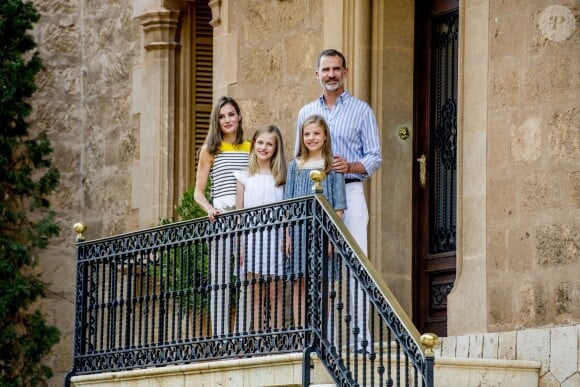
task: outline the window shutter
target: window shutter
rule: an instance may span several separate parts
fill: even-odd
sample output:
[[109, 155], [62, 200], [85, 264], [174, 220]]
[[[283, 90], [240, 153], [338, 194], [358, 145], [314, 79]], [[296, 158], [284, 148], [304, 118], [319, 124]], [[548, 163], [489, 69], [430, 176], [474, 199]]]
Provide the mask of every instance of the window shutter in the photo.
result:
[[194, 8], [194, 17], [192, 61], [193, 67], [192, 76], [193, 104], [193, 136], [195, 152], [194, 155], [195, 159], [193, 165], [197, 165], [198, 160], [199, 150], [203, 144], [209, 128], [209, 120], [212, 107], [213, 73], [213, 27], [209, 24], [211, 20], [211, 9], [206, 1], [196, 1]]

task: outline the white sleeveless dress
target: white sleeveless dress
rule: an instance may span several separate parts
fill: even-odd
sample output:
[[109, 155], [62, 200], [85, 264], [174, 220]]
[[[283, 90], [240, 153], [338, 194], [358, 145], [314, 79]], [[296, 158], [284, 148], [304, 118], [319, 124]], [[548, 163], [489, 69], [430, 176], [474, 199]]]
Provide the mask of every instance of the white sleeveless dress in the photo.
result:
[[[246, 272], [263, 275], [268, 274], [283, 274], [283, 234], [281, 229], [276, 230], [274, 229], [268, 231], [262, 228], [249, 227], [248, 231], [242, 236], [241, 245], [243, 246], [244, 270]], [[235, 171], [234, 175], [239, 182], [244, 186], [244, 208], [266, 205], [282, 200], [284, 193], [284, 186], [275, 186], [275, 182], [272, 174], [260, 174], [258, 173], [250, 175], [248, 171]], [[254, 248], [254, 246], [262, 246], [262, 249]]]

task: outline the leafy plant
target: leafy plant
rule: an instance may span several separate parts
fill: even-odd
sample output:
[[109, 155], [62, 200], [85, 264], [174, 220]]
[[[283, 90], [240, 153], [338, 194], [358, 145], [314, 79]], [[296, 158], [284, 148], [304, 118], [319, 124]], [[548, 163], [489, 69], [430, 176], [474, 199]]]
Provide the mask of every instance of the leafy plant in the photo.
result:
[[[203, 217], [207, 215], [205, 211], [195, 202], [194, 197], [194, 187], [190, 186], [188, 190], [183, 194], [181, 199], [179, 205], [175, 207], [175, 211], [179, 219], [161, 219], [160, 224], [167, 224], [175, 222], [179, 220], [188, 220]], [[209, 196], [210, 188], [210, 184], [207, 184], [205, 194], [207, 198]]]
[[20, 0], [2, 0], [0, 4], [0, 386], [35, 386], [45, 383], [52, 375], [52, 369], [42, 364], [42, 359], [60, 339], [58, 329], [47, 324], [41, 312], [32, 308], [32, 303], [45, 295], [46, 286], [35, 269], [38, 263], [38, 252], [47, 247], [50, 238], [58, 235], [59, 230], [48, 200], [49, 195], [55, 191], [59, 180], [59, 173], [49, 157], [53, 150], [46, 133], [42, 132], [35, 136], [28, 131], [29, 124], [26, 120], [33, 108], [27, 101], [36, 90], [35, 76], [41, 68], [41, 61], [35, 49], [36, 44], [28, 32], [39, 19], [39, 15], [32, 3], [24, 3]]
[[[194, 312], [207, 311], [209, 304], [209, 298], [206, 290], [209, 283], [209, 247], [206, 242], [184, 246], [164, 252], [162, 258], [161, 276], [164, 283], [168, 284], [168, 290], [177, 292], [186, 291], [193, 292], [193, 295], [185, 296], [178, 299], [180, 306], [180, 312], [183, 316], [187, 310], [193, 310]], [[206, 212], [194, 201], [194, 188], [190, 187], [183, 195], [179, 204], [175, 209], [179, 220], [189, 220], [206, 216]], [[160, 224], [169, 224], [175, 222], [175, 219], [162, 219]], [[209, 183], [204, 194], [209, 195]]]

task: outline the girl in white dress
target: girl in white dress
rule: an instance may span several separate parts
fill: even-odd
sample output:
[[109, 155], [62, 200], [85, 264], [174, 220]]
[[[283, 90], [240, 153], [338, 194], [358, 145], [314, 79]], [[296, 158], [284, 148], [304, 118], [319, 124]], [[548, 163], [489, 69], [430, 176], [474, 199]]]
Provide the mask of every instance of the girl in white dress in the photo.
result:
[[[281, 280], [284, 270], [283, 264], [284, 260], [282, 245], [283, 232], [281, 228], [272, 228], [267, 230], [262, 227], [257, 227], [242, 236], [240, 242], [241, 248], [240, 265], [243, 265], [249, 282], [246, 304], [253, 306], [253, 330], [258, 331], [270, 328], [279, 328], [283, 326], [283, 297]], [[257, 130], [252, 139], [249, 160], [249, 166], [248, 170], [233, 172], [237, 180], [236, 203], [236, 209], [266, 205], [283, 199], [286, 179], [286, 162], [281, 134], [279, 128], [273, 125], [268, 125]]]

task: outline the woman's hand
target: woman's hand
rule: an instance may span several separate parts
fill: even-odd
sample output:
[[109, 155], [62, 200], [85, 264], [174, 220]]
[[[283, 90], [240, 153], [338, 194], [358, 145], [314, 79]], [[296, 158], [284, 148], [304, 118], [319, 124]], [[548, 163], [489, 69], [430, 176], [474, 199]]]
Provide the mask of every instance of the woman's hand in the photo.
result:
[[210, 206], [207, 209], [208, 219], [209, 217], [210, 221], [215, 222], [216, 218], [215, 217], [220, 214], [221, 214], [221, 211], [217, 209], [212, 206]]

